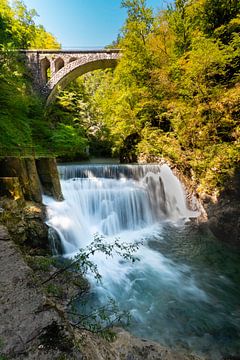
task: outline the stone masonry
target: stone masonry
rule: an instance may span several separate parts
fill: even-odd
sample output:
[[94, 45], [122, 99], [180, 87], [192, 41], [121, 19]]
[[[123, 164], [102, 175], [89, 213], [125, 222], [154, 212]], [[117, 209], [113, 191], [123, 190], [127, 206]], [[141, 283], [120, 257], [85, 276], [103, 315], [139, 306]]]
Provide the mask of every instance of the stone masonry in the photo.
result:
[[26, 58], [27, 63], [31, 70], [35, 89], [41, 93], [47, 101], [48, 104], [53, 100], [59, 88], [63, 88], [71, 81], [81, 75], [93, 70], [109, 68], [116, 66], [117, 60], [120, 56], [120, 50], [116, 49], [105, 49], [103, 50], [94, 50], [84, 51], [74, 50], [70, 51], [60, 50], [22, 50], [21, 52]]

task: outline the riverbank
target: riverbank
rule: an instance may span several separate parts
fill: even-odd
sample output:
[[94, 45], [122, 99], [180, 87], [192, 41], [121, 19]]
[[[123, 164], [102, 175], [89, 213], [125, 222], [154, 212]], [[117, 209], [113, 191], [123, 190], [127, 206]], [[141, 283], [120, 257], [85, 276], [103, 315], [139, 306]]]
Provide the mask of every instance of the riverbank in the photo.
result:
[[[111, 342], [103, 339], [99, 336], [83, 330], [78, 330], [71, 324], [66, 315], [66, 308], [71, 298], [88, 286], [81, 277], [70, 273], [65, 273], [54, 279], [43, 284], [57, 269], [50, 256], [47, 238], [46, 226], [43, 222], [44, 216], [44, 206], [31, 202], [20, 203], [1, 197], [0, 202], [1, 209], [0, 224], [0, 261], [1, 283], [0, 318], [1, 360], [16, 358], [20, 360], [76, 359], [97, 360], [122, 360], [126, 359], [141, 360], [149, 359], [176, 360], [194, 360], [199, 358], [193, 355], [186, 355], [161, 346], [156, 343], [139, 339], [132, 336], [127, 332], [121, 329], [116, 329], [116, 338]], [[35, 235], [40, 237], [37, 243]]]
[[[67, 327], [57, 311], [49, 302], [36, 281], [34, 273], [24, 260], [21, 254], [11, 239], [6, 229], [2, 225], [0, 228], [0, 261], [1, 283], [0, 320], [0, 338], [1, 342], [0, 359], [38, 359], [47, 360], [60, 358], [61, 354], [72, 352], [71, 347], [72, 341]], [[52, 344], [50, 345], [52, 339]]]

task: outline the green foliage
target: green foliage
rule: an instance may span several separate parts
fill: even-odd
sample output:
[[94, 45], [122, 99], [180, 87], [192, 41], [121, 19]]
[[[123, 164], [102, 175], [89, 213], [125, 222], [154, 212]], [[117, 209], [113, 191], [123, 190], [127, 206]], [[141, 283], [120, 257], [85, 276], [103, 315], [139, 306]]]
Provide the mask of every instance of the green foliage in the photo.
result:
[[22, 79], [23, 71], [23, 65], [14, 54], [2, 54], [0, 61], [0, 86], [1, 90], [0, 95], [0, 141], [2, 145], [5, 144], [9, 146], [18, 144], [29, 143], [31, 138], [31, 132], [30, 128], [26, 122], [26, 117], [28, 109], [28, 99], [23, 96], [25, 89]]
[[[103, 156], [107, 156], [111, 155], [111, 147], [112, 143], [109, 135], [109, 131], [103, 120], [103, 112], [98, 108], [97, 98], [102, 96], [106, 90], [102, 87], [103, 79], [107, 81], [112, 78], [112, 71], [107, 70], [105, 71], [95, 71], [94, 75], [91, 74], [87, 74], [73, 82], [68, 86], [59, 94], [55, 103], [48, 107], [46, 116], [54, 132], [60, 127], [66, 126], [71, 126], [74, 130], [74, 132], [79, 134], [79, 141], [83, 141], [84, 148], [89, 147], [91, 155]], [[61, 151], [56, 152], [64, 157], [64, 150], [67, 155], [68, 151], [67, 144], [64, 146]], [[82, 150], [80, 146], [79, 153], [75, 152], [72, 156], [77, 156], [81, 158], [87, 154], [80, 154]], [[59, 149], [61, 148], [61, 144], [59, 142]], [[54, 140], [58, 140], [54, 135]]]
[[123, 36], [120, 41], [119, 47], [124, 50], [121, 61], [118, 67], [116, 76], [118, 81], [124, 82], [125, 86], [130, 87], [135, 84], [139, 86], [144, 86], [149, 78], [149, 71], [152, 66], [152, 61], [151, 56], [146, 45], [147, 39], [153, 28], [153, 15], [151, 9], [147, 8], [144, 0], [130, 0], [126, 1], [122, 1], [122, 6], [126, 8], [128, 13], [128, 17], [122, 30]]
[[203, 27], [206, 32], [212, 35], [214, 31], [221, 26], [226, 25], [239, 15], [240, 11], [240, 4], [239, 0], [205, 0], [203, 6]]
[[37, 13], [33, 10], [28, 10], [22, 1], [15, 1], [14, 6], [10, 6], [8, 0], [3, 0], [0, 5], [0, 48], [1, 52], [0, 57], [0, 141], [1, 147], [0, 151], [3, 155], [8, 152], [20, 153], [31, 154], [31, 147], [34, 146], [37, 152], [42, 152], [45, 147], [49, 142], [51, 135], [47, 129], [47, 122], [43, 118], [43, 105], [40, 99], [33, 92], [31, 85], [31, 77], [25, 65], [24, 58], [13, 49], [26, 49], [31, 47], [46, 48], [59, 48], [59, 45], [53, 36], [45, 31], [42, 26], [35, 26], [34, 19]]
[[49, 272], [49, 271], [52, 266], [56, 266], [56, 261], [55, 259], [51, 257], [41, 256], [37, 256], [31, 257], [33, 256], [27, 256], [26, 259], [27, 262], [32, 269], [38, 271]]
[[87, 145], [87, 141], [81, 132], [81, 129], [76, 128], [70, 125], [66, 125], [61, 122], [56, 129], [51, 137], [51, 141], [53, 152], [59, 156], [63, 156], [67, 154], [68, 158], [73, 158], [78, 155], [82, 155], [85, 153], [85, 149]]
[[2, 31], [0, 33], [0, 44], [7, 44], [11, 45], [16, 48], [28, 48], [34, 36], [33, 31], [34, 27], [33, 18], [36, 14], [34, 10], [28, 11], [25, 6], [21, 1], [16, 0], [13, 7], [11, 8], [7, 0], [4, 0], [0, 6], [0, 27]]
[[239, 2], [233, 0], [230, 5], [224, 0], [217, 1], [199, 0], [192, 1], [176, 0], [174, 4], [154, 17], [151, 9], [147, 8], [145, 1], [141, 0], [122, 1], [122, 6], [126, 8], [128, 16], [117, 42], [123, 52], [115, 72], [99, 71], [78, 81], [74, 86], [68, 88], [59, 98], [56, 118], [65, 124], [83, 128], [91, 146], [102, 138], [104, 146], [110, 146], [113, 154], [119, 156], [122, 161], [136, 161], [136, 155], [148, 159], [163, 157], [176, 164], [184, 172], [193, 178], [201, 191], [215, 192], [223, 189], [237, 169], [239, 161], [239, 100], [240, 48], [239, 37], [240, 21]]
[[34, 37], [30, 44], [30, 47], [33, 49], [58, 49], [60, 48], [60, 44], [58, 43], [56, 39], [51, 33], [47, 32], [43, 26], [41, 25], [37, 25], [39, 26], [35, 26]]
[[63, 291], [61, 286], [53, 284], [48, 284], [45, 289], [46, 293], [49, 295], [57, 297], [61, 297], [63, 295]]
[[166, 14], [166, 18], [170, 30], [173, 34], [175, 39], [174, 42], [174, 47], [177, 55], [181, 55], [188, 50], [191, 44], [192, 33], [194, 24], [193, 19], [189, 15], [189, 0], [176, 0], [174, 6], [170, 6]]
[[207, 101], [210, 95], [215, 95], [217, 89], [216, 86], [221, 80], [224, 81], [225, 67], [229, 60], [228, 51], [221, 49], [220, 45], [213, 40], [200, 36], [192, 40], [192, 50], [186, 54], [184, 58], [180, 58], [179, 63], [182, 75], [180, 79], [181, 83], [179, 87], [183, 95], [193, 99], [199, 98], [199, 101]]
[[[174, 6], [156, 17], [150, 31], [146, 35], [142, 46], [132, 45], [131, 38], [137, 29], [133, 12], [129, 13], [121, 41], [126, 50], [115, 72], [111, 86], [107, 91], [107, 100], [100, 97], [98, 92], [98, 106], [103, 110], [105, 122], [109, 128], [117, 151], [124, 149], [131, 152], [126, 146], [130, 135], [139, 134], [138, 143], [133, 149], [138, 155], [150, 159], [154, 156], [162, 156], [174, 163], [184, 172], [191, 176], [199, 186], [199, 191], [211, 192], [223, 190], [239, 167], [239, 103], [237, 99], [239, 92], [239, 18], [238, 4], [233, 0], [230, 14], [224, 15], [227, 11], [227, 4], [223, 1], [218, 2], [198, 1], [182, 1], [177, 1]], [[221, 21], [212, 33], [206, 30], [206, 9], [210, 6], [223, 15]], [[138, 17], [137, 23], [141, 24], [142, 18]]]
[[4, 148], [11, 147], [18, 148], [34, 145], [38, 153], [49, 151], [64, 158], [84, 158], [86, 147], [90, 147], [90, 154], [107, 156], [111, 154], [118, 156], [124, 161], [135, 161], [137, 156], [148, 158], [163, 156], [176, 164], [185, 172], [192, 177], [202, 191], [218, 191], [224, 188], [231, 177], [238, 169], [239, 157], [239, 130], [240, 24], [240, 2], [236, 0], [178, 0], [166, 10], [154, 16], [152, 10], [146, 6], [146, 0], [123, 0], [122, 5], [126, 10], [128, 16], [115, 45], [124, 50], [115, 71], [98, 71], [84, 76], [71, 84], [61, 92], [55, 103], [50, 106], [44, 115], [42, 104], [32, 93], [28, 74], [21, 60], [9, 50], [21, 47], [45, 47], [58, 48], [59, 44], [44, 28], [34, 24], [35, 12], [27, 9], [21, 1], [16, 1], [15, 6], [10, 7], [7, 0], [3, 0], [0, 5], [0, 40], [2, 52], [0, 60], [0, 141]]

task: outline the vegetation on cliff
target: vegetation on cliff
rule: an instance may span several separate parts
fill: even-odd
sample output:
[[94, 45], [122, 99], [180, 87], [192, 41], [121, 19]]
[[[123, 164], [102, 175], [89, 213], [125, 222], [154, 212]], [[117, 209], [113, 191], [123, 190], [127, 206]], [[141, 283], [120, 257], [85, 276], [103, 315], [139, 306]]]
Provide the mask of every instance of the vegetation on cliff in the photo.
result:
[[154, 15], [151, 9], [146, 7], [146, 2], [142, 0], [128, 0], [121, 3], [128, 10], [128, 16], [118, 41], [114, 46], [123, 49], [122, 56], [115, 71], [98, 71], [91, 75], [87, 74], [62, 92], [58, 99], [52, 114], [61, 112], [65, 114], [65, 122], [76, 128], [81, 128], [93, 144], [103, 144], [106, 153], [110, 148], [112, 153], [120, 157], [122, 161], [134, 161], [139, 156], [150, 160], [156, 157], [163, 157], [175, 164], [185, 173], [200, 182], [199, 190], [203, 189], [212, 193], [214, 189], [221, 189], [235, 173], [239, 163], [239, 126], [240, 88], [239, 84], [240, 30], [240, 5], [238, 1], [229, 2], [225, 0], [218, 1], [178, 0], [166, 10]]
[[212, 192], [223, 187], [237, 170], [239, 162], [239, 131], [240, 88], [239, 84], [240, 58], [240, 4], [238, 0], [190, 0], [176, 0], [168, 9], [155, 14], [146, 5], [146, 0], [124, 0], [121, 5], [126, 8], [128, 17], [114, 46], [124, 50], [116, 70], [97, 71], [79, 78], [60, 93], [55, 103], [45, 111], [41, 102], [31, 89], [28, 73], [16, 54], [8, 51], [15, 48], [47, 47], [56, 48], [60, 46], [55, 39], [40, 26], [35, 25], [34, 20], [35, 12], [27, 10], [21, 1], [16, 1], [16, 8], [11, 8], [6, 0], [0, 4], [1, 47], [4, 51], [1, 56], [0, 65], [0, 141], [3, 146], [33, 146], [41, 151], [51, 151], [58, 156], [71, 158], [82, 157], [88, 145], [91, 154], [120, 156], [121, 161], [136, 161], [138, 157], [147, 160], [162, 156], [177, 165], [182, 171], [200, 184], [199, 190]]
[[13, 149], [17, 154], [23, 151], [29, 152], [29, 147], [33, 146], [37, 147], [46, 145], [43, 140], [48, 138], [47, 122], [43, 120], [43, 105], [41, 101], [33, 91], [31, 85], [31, 78], [29, 73], [25, 66], [23, 58], [14, 50], [18, 49], [41, 48], [59, 48], [60, 46], [54, 37], [41, 26], [37, 26], [34, 22], [34, 19], [37, 14], [34, 10], [28, 10], [20, 0], [15, 1], [12, 8], [7, 0], [2, 0], [0, 4], [0, 109], [0, 150], [3, 155]]

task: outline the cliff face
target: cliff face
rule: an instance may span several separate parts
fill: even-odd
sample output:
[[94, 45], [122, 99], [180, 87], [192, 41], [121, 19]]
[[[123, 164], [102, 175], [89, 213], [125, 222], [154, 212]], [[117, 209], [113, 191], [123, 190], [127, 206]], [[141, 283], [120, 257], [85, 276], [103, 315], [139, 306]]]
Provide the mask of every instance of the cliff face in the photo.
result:
[[[0, 160], [0, 176], [3, 178], [8, 177], [10, 182], [11, 177], [17, 178], [20, 186], [20, 191], [22, 194], [24, 199], [31, 200], [36, 202], [41, 203], [42, 199], [41, 189], [34, 158], [6, 157]], [[15, 199], [18, 198], [18, 194], [10, 191]], [[7, 188], [3, 194], [2, 192], [2, 188], [0, 188], [0, 195], [5, 195]]]
[[148, 157], [142, 156], [138, 158], [138, 163], [157, 163], [162, 164], [167, 163], [171, 168], [173, 172], [179, 179], [183, 185], [186, 193], [188, 206], [194, 210], [199, 210], [201, 214], [198, 219], [198, 223], [203, 223], [208, 226], [211, 231], [217, 239], [231, 245], [240, 247], [240, 168], [234, 177], [225, 184], [225, 190], [220, 193], [218, 197], [214, 195], [211, 196], [197, 191], [197, 178], [192, 179], [189, 174], [183, 174], [183, 169], [178, 169], [175, 164], [158, 157]]
[[208, 196], [204, 196], [200, 197], [208, 218], [207, 223], [210, 229], [215, 236], [220, 240], [235, 246], [240, 246], [240, 172], [232, 179], [231, 184], [228, 184], [228, 190], [223, 191], [216, 199], [212, 197]]
[[40, 181], [43, 188], [43, 192], [47, 195], [52, 196], [57, 200], [61, 201], [63, 199], [59, 177], [57, 167], [56, 159], [54, 158], [42, 158], [37, 160], [36, 161], [36, 166]]
[[184, 175], [177, 169], [173, 167], [173, 171], [183, 184], [186, 192], [188, 206], [193, 209], [198, 209], [201, 213], [198, 219], [198, 224], [205, 224], [211, 231], [217, 239], [230, 245], [240, 247], [240, 173], [237, 173], [226, 185], [226, 190], [222, 191], [218, 196], [197, 192], [196, 179], [195, 181]]
[[[34, 201], [38, 203], [42, 203], [42, 190], [47, 195], [52, 196], [57, 200], [62, 200], [63, 198], [57, 169], [56, 160], [53, 158], [42, 158], [36, 159], [32, 157], [18, 158], [20, 157], [7, 157], [0, 159], [0, 196], [7, 195], [15, 199], [20, 197], [26, 200]], [[18, 181], [19, 185], [16, 185]]]

